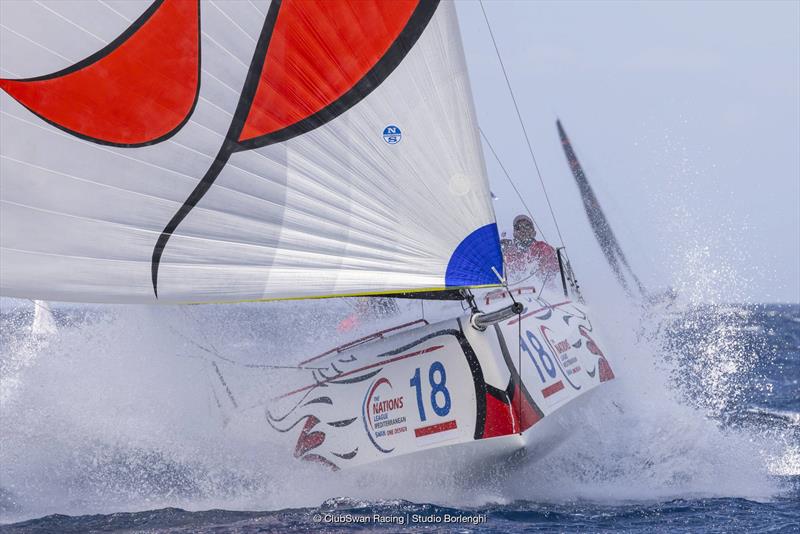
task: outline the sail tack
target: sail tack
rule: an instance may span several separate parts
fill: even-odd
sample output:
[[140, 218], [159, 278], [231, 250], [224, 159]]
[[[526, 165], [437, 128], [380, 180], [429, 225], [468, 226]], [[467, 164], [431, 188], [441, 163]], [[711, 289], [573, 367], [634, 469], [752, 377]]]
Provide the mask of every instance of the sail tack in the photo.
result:
[[3, 2], [0, 46], [0, 291], [7, 296], [91, 302], [207, 302], [405, 292], [496, 284], [503, 263], [453, 4], [424, 0], [196, 2], [192, 0], [159, 0], [155, 2], [100, 2], [75, 5], [61, 2]]

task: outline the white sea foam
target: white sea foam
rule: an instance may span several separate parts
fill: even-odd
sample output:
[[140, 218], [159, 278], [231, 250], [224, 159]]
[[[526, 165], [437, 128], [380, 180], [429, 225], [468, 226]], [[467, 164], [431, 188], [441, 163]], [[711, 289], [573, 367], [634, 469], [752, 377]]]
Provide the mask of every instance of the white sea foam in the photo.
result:
[[[344, 495], [365, 499], [401, 498], [465, 506], [522, 499], [553, 501], [649, 499], [709, 495], [767, 498], [781, 490], [771, 473], [797, 473], [797, 450], [752, 429], [724, 427], [716, 417], [729, 401], [714, 397], [736, 395], [732, 377], [749, 369], [735, 343], [723, 342], [735, 329], [718, 329], [712, 335], [720, 341], [697, 356], [706, 371], [700, 390], [686, 390], [675, 378], [683, 363], [665, 356], [660, 338], [617, 330], [605, 349], [619, 378], [603, 389], [589, 408], [568, 422], [574, 429], [571, 439], [545, 458], [512, 475], [466, 484], [462, 481], [424, 473], [393, 479], [361, 473], [334, 473], [293, 460], [264, 421], [264, 406], [281, 375], [279, 371], [256, 368], [233, 372], [237, 366], [216, 357], [233, 356], [239, 363], [288, 363], [340, 341], [329, 334], [347, 309], [338, 304], [326, 304], [327, 311], [301, 303], [259, 309], [249, 306], [190, 309], [105, 307], [97, 318], [63, 328], [50, 343], [32, 342], [25, 331], [4, 346], [1, 406], [4, 428], [0, 440], [3, 520], [57, 512], [73, 514], [177, 506], [196, 510], [213, 507], [267, 509], [317, 505], [327, 498]], [[618, 317], [631, 309], [623, 308], [594, 307], [595, 316]], [[223, 370], [236, 405], [218, 382], [211, 360]], [[703, 392], [707, 399], [686, 399], [686, 391]]]

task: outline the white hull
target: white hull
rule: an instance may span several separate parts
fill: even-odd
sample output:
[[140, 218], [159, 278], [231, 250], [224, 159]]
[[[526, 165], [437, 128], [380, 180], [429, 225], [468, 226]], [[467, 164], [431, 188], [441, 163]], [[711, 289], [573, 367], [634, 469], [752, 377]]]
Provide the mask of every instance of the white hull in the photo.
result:
[[569, 301], [550, 303], [525, 293], [517, 298], [525, 305], [525, 311], [481, 332], [469, 325], [469, 316], [380, 336], [378, 340], [339, 348], [300, 364], [310, 371], [274, 400], [267, 417], [271, 426], [286, 438], [287, 448], [298, 459], [320, 463], [335, 469], [368, 466], [370, 470], [411, 463], [415, 469], [458, 464], [468, 470], [475, 466], [497, 466], [515, 458], [541, 457], [569, 435], [570, 428], [561, 423], [564, 414], [579, 408], [587, 393], [614, 375], [596, 343], [596, 334], [583, 306]]
[[452, 475], [463, 481], [490, 479], [490, 474], [510, 472], [521, 465], [541, 460], [561, 445], [573, 432], [572, 422], [577, 414], [586, 407], [597, 392], [593, 389], [564, 405], [556, 413], [544, 418], [522, 433], [442, 445], [357, 466], [350, 469], [377, 474], [383, 474], [394, 479], [407, 473], [412, 478], [418, 477], [418, 473], [445, 474]]

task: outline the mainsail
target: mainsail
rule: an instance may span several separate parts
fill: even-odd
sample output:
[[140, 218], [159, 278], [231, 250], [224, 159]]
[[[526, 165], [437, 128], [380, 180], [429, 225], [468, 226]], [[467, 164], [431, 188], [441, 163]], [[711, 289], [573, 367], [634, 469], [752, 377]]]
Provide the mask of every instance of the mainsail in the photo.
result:
[[0, 78], [0, 292], [7, 296], [86, 302], [205, 302], [389, 293], [496, 285], [503, 268], [500, 246], [454, 6], [430, 0], [285, 0], [237, 2], [178, 0], [76, 3], [48, 2], [1, 2]]
[[630, 294], [632, 290], [631, 285], [642, 296], [646, 296], [648, 293], [630, 266], [592, 189], [570, 143], [569, 139], [560, 121], [557, 119], [557, 127], [559, 135], [567, 160], [580, 192], [586, 214], [595, 236], [611, 268], [622, 287]]

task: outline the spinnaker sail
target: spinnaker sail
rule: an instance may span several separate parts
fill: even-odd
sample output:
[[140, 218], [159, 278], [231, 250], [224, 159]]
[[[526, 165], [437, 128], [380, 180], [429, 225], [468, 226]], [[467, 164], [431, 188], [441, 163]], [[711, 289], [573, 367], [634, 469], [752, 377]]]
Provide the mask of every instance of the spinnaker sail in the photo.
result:
[[209, 302], [372, 294], [497, 285], [502, 257], [455, 10], [452, 3], [429, 0], [288, 0], [229, 2], [185, 0], [73, 3], [46, 1], [1, 3], [0, 78], [0, 291], [3, 295], [63, 301], [142, 303]]
[[579, 189], [586, 214], [595, 236], [610, 267], [625, 291], [630, 294], [637, 290], [640, 296], [647, 296], [648, 293], [630, 266], [617, 240], [594, 192], [579, 162], [561, 122], [557, 120], [557, 128], [566, 158]]

